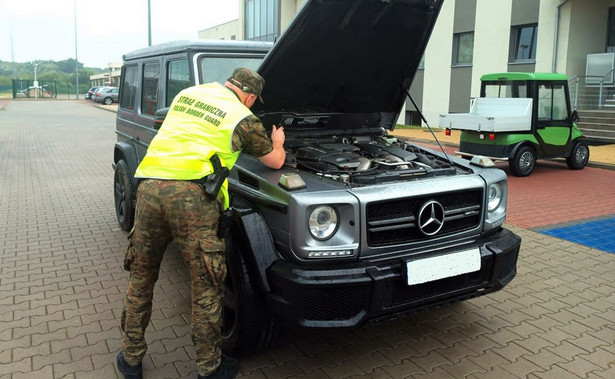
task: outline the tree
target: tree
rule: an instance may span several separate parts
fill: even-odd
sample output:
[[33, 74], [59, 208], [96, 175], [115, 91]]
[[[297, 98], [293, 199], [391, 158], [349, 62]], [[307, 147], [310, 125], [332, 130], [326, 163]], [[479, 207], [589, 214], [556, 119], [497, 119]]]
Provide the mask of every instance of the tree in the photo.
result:
[[[69, 59], [57, 62], [58, 69], [62, 72], [67, 73], [74, 73], [76, 64], [75, 66], [76, 61], [75, 59], [69, 58]], [[83, 69], [83, 64], [79, 62], [79, 70]]]

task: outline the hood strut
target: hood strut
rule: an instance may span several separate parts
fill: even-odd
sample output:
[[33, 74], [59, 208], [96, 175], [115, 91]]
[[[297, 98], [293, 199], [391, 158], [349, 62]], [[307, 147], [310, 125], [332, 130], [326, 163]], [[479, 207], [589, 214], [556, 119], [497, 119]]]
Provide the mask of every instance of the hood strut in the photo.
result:
[[445, 156], [449, 163], [452, 167], [454, 166], [448, 154], [446, 153], [441, 144], [427, 121], [411, 95], [408, 89], [404, 87], [405, 92], [407, 96], [408, 97], [419, 114], [421, 118], [428, 128], [435, 140], [438, 145]]

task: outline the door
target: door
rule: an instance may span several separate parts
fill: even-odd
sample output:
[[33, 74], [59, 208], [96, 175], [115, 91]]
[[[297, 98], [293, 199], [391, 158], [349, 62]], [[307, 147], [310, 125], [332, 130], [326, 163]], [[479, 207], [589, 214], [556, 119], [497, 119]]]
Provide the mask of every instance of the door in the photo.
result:
[[570, 150], [572, 123], [570, 116], [570, 107], [569, 103], [567, 82], [563, 81], [542, 81], [536, 83], [537, 87], [537, 96], [535, 100], [536, 116], [536, 130], [535, 135], [540, 144], [540, 148], [545, 156], [563, 156]]

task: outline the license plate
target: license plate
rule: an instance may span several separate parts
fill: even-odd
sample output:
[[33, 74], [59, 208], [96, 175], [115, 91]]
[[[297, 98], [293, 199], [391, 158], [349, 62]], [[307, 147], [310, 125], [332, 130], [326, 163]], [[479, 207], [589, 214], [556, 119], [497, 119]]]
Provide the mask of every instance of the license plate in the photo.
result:
[[481, 264], [480, 250], [477, 248], [444, 255], [414, 260], [406, 262], [407, 280], [407, 285], [414, 285], [460, 275], [480, 270]]

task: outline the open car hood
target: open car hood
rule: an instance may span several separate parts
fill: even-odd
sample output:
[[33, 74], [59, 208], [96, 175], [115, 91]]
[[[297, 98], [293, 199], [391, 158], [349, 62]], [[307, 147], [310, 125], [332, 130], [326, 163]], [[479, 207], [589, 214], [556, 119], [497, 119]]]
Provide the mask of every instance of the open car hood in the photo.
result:
[[257, 102], [251, 110], [262, 119], [264, 124], [280, 124], [286, 126], [296, 126], [302, 123], [315, 127], [340, 128], [375, 127], [393, 128], [396, 120], [423, 54], [443, 0], [308, 0], [266, 57], [258, 71], [265, 78], [266, 84], [263, 93], [264, 104]]

